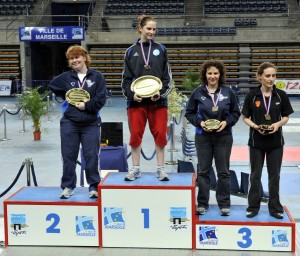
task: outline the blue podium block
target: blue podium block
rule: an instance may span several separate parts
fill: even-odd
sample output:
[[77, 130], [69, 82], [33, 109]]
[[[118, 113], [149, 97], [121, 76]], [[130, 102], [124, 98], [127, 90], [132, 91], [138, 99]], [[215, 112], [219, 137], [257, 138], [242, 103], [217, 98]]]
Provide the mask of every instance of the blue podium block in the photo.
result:
[[99, 227], [102, 231], [102, 236], [99, 243], [103, 247], [129, 247], [152, 248], [192, 248], [192, 240], [193, 220], [195, 193], [195, 177], [192, 173], [173, 174], [169, 174], [170, 181], [159, 181], [155, 173], [142, 173], [142, 177], [132, 181], [124, 181], [125, 173], [109, 173], [99, 186], [101, 198], [100, 206], [101, 208], [100, 214]]
[[58, 198], [62, 188], [42, 187], [24, 187], [4, 201], [4, 216], [5, 238], [6, 245], [25, 245], [70, 246], [99, 246], [98, 215], [99, 204], [96, 199], [90, 199], [88, 196], [88, 188], [76, 188], [73, 196], [66, 200]]
[[220, 211], [217, 205], [210, 206], [209, 211], [204, 215], [196, 216], [195, 227], [194, 249], [231, 250], [241, 250], [246, 251], [250, 250], [261, 251], [277, 251], [286, 252], [295, 251], [295, 222], [285, 206], [284, 219], [277, 219], [269, 215], [267, 206], [261, 206], [261, 208], [258, 215], [252, 218], [246, 218], [246, 206], [240, 205], [233, 205], [231, 208], [231, 212], [230, 216], [220, 216]]

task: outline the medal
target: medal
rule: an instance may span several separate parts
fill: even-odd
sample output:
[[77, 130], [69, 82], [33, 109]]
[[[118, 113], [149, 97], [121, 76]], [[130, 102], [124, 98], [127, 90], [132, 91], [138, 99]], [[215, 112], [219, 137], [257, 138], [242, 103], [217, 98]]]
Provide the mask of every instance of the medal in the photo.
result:
[[265, 96], [262, 91], [263, 100], [266, 111], [265, 118], [265, 120], [270, 121], [271, 121], [271, 115], [269, 113], [271, 104], [272, 94], [271, 92], [268, 103]]
[[218, 106], [213, 106], [212, 108], [212, 112], [217, 112], [218, 110]]
[[212, 94], [209, 90], [207, 84], [206, 86], [208, 93], [210, 96], [212, 100], [213, 105], [212, 108], [212, 112], [218, 112], [218, 108], [217, 104], [219, 99], [219, 97], [221, 93], [221, 89], [222, 91], [221, 87], [220, 90], [217, 96], [217, 98], [215, 101], [214, 96], [215, 98], [214, 94]]
[[150, 70], [151, 68], [149, 64], [150, 54], [151, 51], [152, 41], [150, 41], [149, 46], [147, 59], [146, 59], [143, 47], [143, 43], [141, 41], [140, 44], [141, 50], [143, 58], [145, 64], [144, 65], [144, 69], [146, 70]]
[[265, 114], [265, 120], [269, 121], [270, 119], [271, 121], [271, 116], [269, 114]]

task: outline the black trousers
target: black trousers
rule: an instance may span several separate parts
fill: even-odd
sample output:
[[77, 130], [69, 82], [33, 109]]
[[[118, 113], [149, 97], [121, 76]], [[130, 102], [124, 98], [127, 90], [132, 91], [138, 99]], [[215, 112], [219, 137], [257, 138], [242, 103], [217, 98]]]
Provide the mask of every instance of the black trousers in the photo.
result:
[[248, 192], [248, 204], [247, 211], [258, 212], [260, 208], [261, 196], [261, 180], [262, 172], [264, 164], [264, 160], [266, 159], [266, 163], [268, 174], [268, 179], [269, 199], [268, 206], [269, 212], [283, 213], [283, 208], [280, 202], [279, 190], [280, 184], [280, 174], [282, 162], [283, 152], [283, 147], [280, 147], [272, 149], [264, 149], [249, 147], [250, 155], [250, 163], [251, 171]]
[[230, 175], [229, 168], [230, 158], [233, 141], [232, 133], [228, 135], [218, 136], [213, 134], [206, 136], [195, 134], [195, 145], [197, 150], [198, 164], [197, 180], [198, 186], [198, 193], [197, 197], [198, 207], [203, 207], [207, 209], [209, 208], [210, 184], [210, 173], [213, 159], [215, 160], [215, 164], [217, 173], [217, 177], [216, 198], [219, 208], [230, 208]]

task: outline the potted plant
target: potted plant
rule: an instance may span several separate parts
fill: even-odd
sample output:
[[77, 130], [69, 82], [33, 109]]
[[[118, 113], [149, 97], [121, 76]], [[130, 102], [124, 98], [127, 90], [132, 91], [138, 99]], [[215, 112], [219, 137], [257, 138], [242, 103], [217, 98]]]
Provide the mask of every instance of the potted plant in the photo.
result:
[[46, 91], [40, 94], [40, 86], [36, 88], [26, 88], [22, 94], [18, 95], [20, 102], [21, 105], [26, 112], [30, 117], [32, 119], [34, 132], [33, 130], [34, 138], [34, 140], [40, 140], [41, 128], [41, 118], [42, 116], [47, 114], [48, 112], [48, 103], [46, 100], [46, 98], [50, 92]]
[[200, 82], [200, 76], [199, 72], [192, 69], [188, 69], [186, 72], [186, 74], [182, 83], [183, 89], [190, 92], [192, 91], [199, 86]]
[[179, 90], [175, 87], [174, 80], [172, 84], [172, 89], [169, 95], [168, 96], [168, 121], [171, 122], [172, 122], [174, 118], [177, 119], [179, 119], [182, 112], [188, 99], [186, 95], [182, 94], [183, 93], [176, 91]]

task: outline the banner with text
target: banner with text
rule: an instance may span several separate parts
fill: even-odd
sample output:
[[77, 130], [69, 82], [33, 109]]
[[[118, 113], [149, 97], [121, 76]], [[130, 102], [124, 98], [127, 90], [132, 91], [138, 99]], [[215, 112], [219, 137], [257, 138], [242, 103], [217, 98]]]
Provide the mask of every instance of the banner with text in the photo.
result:
[[277, 88], [283, 90], [288, 94], [300, 94], [300, 80], [294, 80], [290, 79], [292, 80], [286, 79], [280, 79], [276, 80], [275, 79], [275, 84]]
[[76, 41], [83, 40], [85, 39], [84, 28], [85, 27], [79, 26], [67, 26], [61, 27], [57, 26], [54, 26], [50, 27], [20, 27], [19, 30], [19, 40], [21, 41], [28, 42], [33, 41], [31, 42], [38, 41]]

